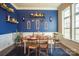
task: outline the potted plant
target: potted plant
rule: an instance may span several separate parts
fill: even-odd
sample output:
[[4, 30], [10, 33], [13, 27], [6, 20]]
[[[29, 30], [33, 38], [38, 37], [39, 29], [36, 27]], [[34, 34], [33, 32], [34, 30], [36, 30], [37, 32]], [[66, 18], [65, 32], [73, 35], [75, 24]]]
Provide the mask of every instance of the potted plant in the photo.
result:
[[20, 35], [17, 35], [16, 39], [15, 37], [15, 44], [18, 44], [20, 41]]

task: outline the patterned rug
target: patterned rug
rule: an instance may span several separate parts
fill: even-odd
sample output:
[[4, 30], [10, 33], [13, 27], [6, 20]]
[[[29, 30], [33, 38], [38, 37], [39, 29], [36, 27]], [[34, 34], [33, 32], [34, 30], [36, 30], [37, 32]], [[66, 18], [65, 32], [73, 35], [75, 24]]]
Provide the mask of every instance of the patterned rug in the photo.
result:
[[52, 53], [50, 48], [48, 54], [50, 56], [71, 56], [69, 54], [65, 52], [62, 48], [55, 48], [53, 49], [52, 47]]
[[[54, 48], [50, 49], [49, 47], [48, 52], [48, 56], [69, 56], [69, 54], [68, 54], [61, 48]], [[27, 54], [26, 52], [26, 54], [24, 54], [23, 49], [23, 47], [20, 48], [19, 46], [18, 48], [16, 48], [13, 50], [8, 54], [5, 56], [27, 56], [28, 55], [28, 49], [26, 49]], [[40, 53], [40, 56], [46, 56], [44, 49], [42, 49]], [[31, 50], [34, 51], [29, 55], [31, 56], [35, 56], [36, 54], [35, 55], [35, 50]]]

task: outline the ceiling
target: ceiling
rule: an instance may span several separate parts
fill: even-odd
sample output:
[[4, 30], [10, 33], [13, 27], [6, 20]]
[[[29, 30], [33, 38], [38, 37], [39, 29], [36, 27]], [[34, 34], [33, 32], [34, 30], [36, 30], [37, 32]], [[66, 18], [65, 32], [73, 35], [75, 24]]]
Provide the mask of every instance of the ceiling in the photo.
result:
[[55, 9], [56, 11], [57, 7], [62, 3], [13, 3], [14, 7], [17, 9], [39, 9], [39, 10], [43, 9], [48, 10], [49, 9], [50, 10], [54, 10]]

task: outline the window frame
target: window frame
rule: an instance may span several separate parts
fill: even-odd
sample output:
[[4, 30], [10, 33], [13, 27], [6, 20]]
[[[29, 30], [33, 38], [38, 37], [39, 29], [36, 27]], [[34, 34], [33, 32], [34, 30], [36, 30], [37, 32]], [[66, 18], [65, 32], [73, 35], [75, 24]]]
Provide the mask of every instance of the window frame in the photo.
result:
[[[68, 21], [66, 21], [69, 17], [69, 21], [70, 19], [71, 14], [70, 14], [66, 16], [65, 17], [65, 12], [69, 10], [69, 14], [70, 12], [70, 6], [69, 6], [63, 10], [62, 13], [62, 25], [63, 23], [62, 30], [63, 35], [64, 33], [65, 38], [67, 38], [68, 39], [72, 38], [70, 36], [70, 25], [69, 23], [69, 28], [67, 26], [66, 28], [65, 25], [68, 26], [64, 23]], [[68, 38], [66, 36], [66, 32], [64, 31], [68, 30], [69, 29], [69, 36]], [[64, 15], [64, 16], [63, 17], [63, 15]]]

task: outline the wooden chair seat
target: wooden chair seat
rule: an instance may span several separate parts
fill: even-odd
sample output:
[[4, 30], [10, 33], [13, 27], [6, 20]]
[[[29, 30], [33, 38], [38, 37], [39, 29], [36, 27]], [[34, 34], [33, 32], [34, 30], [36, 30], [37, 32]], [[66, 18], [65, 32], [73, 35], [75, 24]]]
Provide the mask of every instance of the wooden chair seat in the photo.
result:
[[40, 48], [48, 48], [48, 45], [46, 44], [42, 44], [44, 45], [40, 45]]
[[29, 50], [31, 49], [35, 49], [36, 56], [37, 54], [37, 50], [38, 46], [36, 45], [29, 45], [28, 48], [28, 55], [30, 55], [32, 51]]
[[37, 48], [39, 46], [35, 45], [31, 45], [29, 46], [28, 47], [28, 48], [33, 49]]

